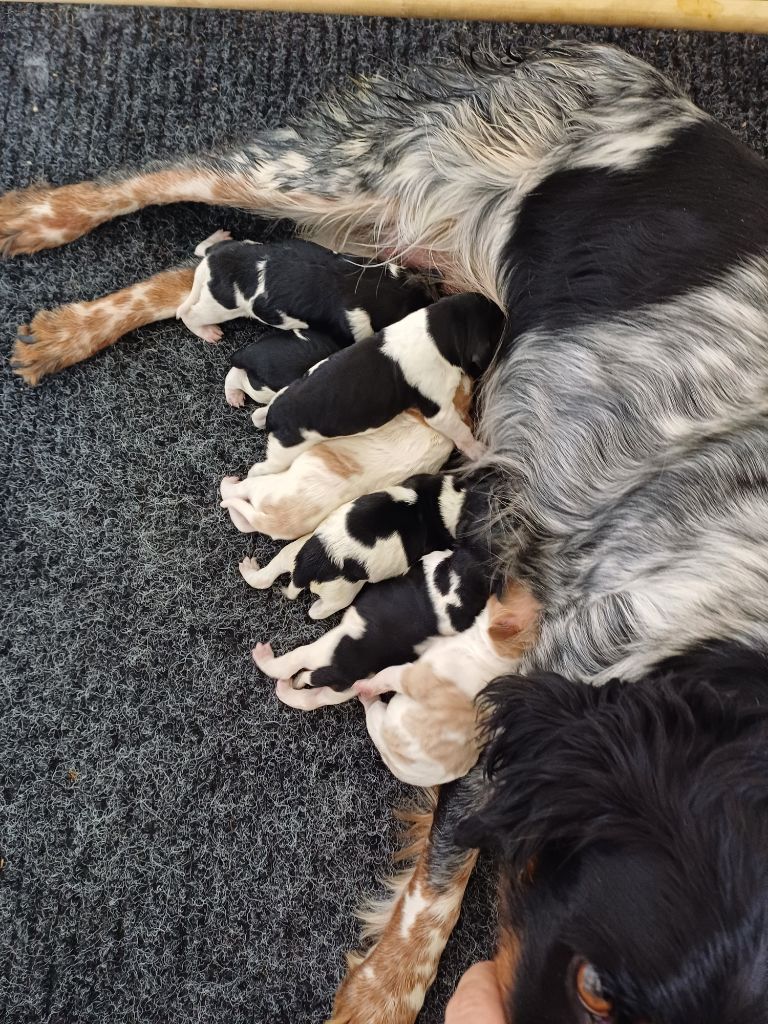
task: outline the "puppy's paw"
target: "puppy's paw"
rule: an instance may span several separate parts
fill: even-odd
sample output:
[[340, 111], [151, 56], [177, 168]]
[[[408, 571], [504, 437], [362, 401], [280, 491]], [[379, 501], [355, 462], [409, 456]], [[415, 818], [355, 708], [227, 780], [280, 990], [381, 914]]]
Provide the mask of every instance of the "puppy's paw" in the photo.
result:
[[476, 461], [482, 458], [487, 452], [487, 446], [481, 442], [476, 440], [464, 446], [461, 450], [465, 457], [472, 461]]
[[352, 688], [354, 694], [358, 697], [360, 701], [366, 709], [378, 700], [380, 695], [376, 688], [372, 686], [370, 680], [366, 679], [357, 681]]
[[282, 679], [277, 682], [275, 690], [276, 696], [284, 703], [291, 707], [306, 711], [345, 702], [353, 697], [351, 689], [343, 691], [336, 691], [326, 686], [311, 688], [295, 689], [291, 680]]
[[245, 392], [239, 389], [225, 389], [225, 399], [228, 405], [234, 408], [242, 408], [245, 403]]
[[270, 585], [261, 582], [260, 573], [260, 564], [255, 558], [246, 556], [239, 563], [238, 568], [241, 575], [248, 585], [257, 589], [265, 589]]
[[269, 642], [265, 643], [259, 642], [252, 650], [252, 657], [256, 665], [262, 670], [273, 661], [275, 657], [273, 651]]
[[301, 588], [296, 587], [292, 582], [286, 586], [281, 588], [281, 592], [286, 599], [290, 601], [296, 600], [301, 592]]
[[240, 482], [240, 478], [236, 476], [226, 476], [221, 481], [219, 491], [220, 489], [220, 494], [223, 499], [227, 499], [231, 494], [234, 486]]
[[223, 330], [217, 325], [204, 325], [197, 328], [195, 332], [200, 338], [212, 344], [215, 344], [219, 342], [223, 336]]
[[251, 416], [252, 424], [258, 429], [263, 429], [266, 425], [268, 406], [266, 406], [254, 410]]
[[298, 690], [311, 688], [311, 678], [312, 674], [310, 670], [303, 670], [296, 675], [291, 681], [291, 685], [294, 690]]
[[310, 607], [308, 611], [309, 618], [313, 620], [322, 620], [329, 617], [341, 609], [339, 607], [332, 605], [318, 598]]

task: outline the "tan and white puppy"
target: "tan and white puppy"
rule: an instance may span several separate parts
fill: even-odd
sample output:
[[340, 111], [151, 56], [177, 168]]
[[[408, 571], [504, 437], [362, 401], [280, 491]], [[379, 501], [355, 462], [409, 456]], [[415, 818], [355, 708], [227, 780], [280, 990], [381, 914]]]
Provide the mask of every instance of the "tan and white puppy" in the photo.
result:
[[[475, 763], [479, 754], [477, 708], [474, 699], [494, 678], [516, 671], [526, 650], [535, 642], [540, 606], [528, 589], [518, 582], [509, 586], [500, 600], [492, 596], [470, 629], [456, 635], [436, 637], [429, 642], [419, 660], [413, 663], [388, 667], [369, 679], [356, 683], [354, 689], [365, 707], [368, 732], [386, 764], [396, 777], [410, 785], [429, 786], [442, 784], [463, 776]], [[380, 695], [395, 691], [388, 704], [381, 700]]]
[[[282, 473], [241, 479], [226, 476], [221, 483], [221, 507], [228, 510], [235, 526], [243, 533], [261, 532], [275, 539], [294, 540], [310, 533], [339, 506], [362, 495], [398, 484], [404, 479], [418, 473], [436, 473], [449, 457], [453, 446], [446, 437], [428, 425], [421, 414], [409, 410], [369, 433], [329, 440], [302, 454]], [[280, 554], [290, 561], [291, 552], [285, 549]]]

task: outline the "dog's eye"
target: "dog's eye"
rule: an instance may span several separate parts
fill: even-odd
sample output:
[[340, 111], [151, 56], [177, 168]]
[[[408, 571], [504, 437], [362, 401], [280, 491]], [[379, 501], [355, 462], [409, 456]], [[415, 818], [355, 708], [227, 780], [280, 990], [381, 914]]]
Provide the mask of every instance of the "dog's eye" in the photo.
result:
[[605, 997], [600, 977], [595, 966], [587, 961], [581, 961], [576, 969], [575, 980], [576, 993], [583, 1007], [595, 1018], [599, 1021], [612, 1020], [613, 1003]]

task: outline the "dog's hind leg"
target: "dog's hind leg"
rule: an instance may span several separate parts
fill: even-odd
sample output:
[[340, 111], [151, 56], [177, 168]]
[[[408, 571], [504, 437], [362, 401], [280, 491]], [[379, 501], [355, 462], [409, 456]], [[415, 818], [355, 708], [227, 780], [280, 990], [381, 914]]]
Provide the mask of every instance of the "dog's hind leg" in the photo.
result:
[[327, 617], [349, 606], [355, 599], [364, 586], [366, 581], [349, 581], [340, 577], [339, 579], [322, 583], [312, 584], [309, 589], [319, 597], [310, 607], [308, 613], [311, 619], [319, 620]]
[[[522, 197], [557, 166], [557, 156], [573, 119], [568, 115], [600, 99], [591, 83], [604, 81], [588, 60], [549, 58], [517, 70], [502, 57], [429, 68], [415, 68], [396, 84], [377, 77], [322, 105], [296, 128], [266, 131], [251, 143], [221, 155], [208, 155], [63, 187], [35, 186], [0, 197], [0, 254], [8, 256], [64, 245], [111, 219], [151, 205], [190, 202], [241, 208], [264, 216], [291, 219], [309, 236], [331, 248], [387, 257], [438, 270], [451, 291], [479, 291], [501, 305], [503, 256]], [[72, 357], [29, 366], [27, 378], [34, 380], [73, 361]], [[85, 345], [79, 359], [96, 350]]]
[[276, 395], [275, 391], [265, 386], [256, 390], [251, 384], [246, 370], [232, 366], [225, 377], [225, 399], [230, 406], [240, 409], [244, 404], [246, 394], [256, 402], [269, 404]]
[[465, 889], [477, 858], [477, 851], [460, 848], [454, 841], [454, 831], [457, 823], [474, 805], [480, 775], [474, 772], [441, 788], [437, 799], [427, 811], [413, 815], [409, 846], [400, 857], [412, 860], [412, 866], [391, 883], [392, 899], [375, 904], [361, 915], [365, 924], [364, 937], [374, 940], [367, 950], [349, 955], [347, 973], [338, 991], [329, 1024], [413, 1024], [421, 1008], [424, 997], [436, 974], [439, 959], [458, 918]]
[[147, 324], [174, 317], [178, 306], [192, 287], [194, 267], [182, 267], [160, 273], [142, 282], [93, 301], [74, 303], [39, 312], [30, 323], [19, 328], [11, 359], [12, 370], [31, 385], [35, 385], [45, 376], [77, 363], [110, 345], [125, 334]]
[[0, 255], [11, 256], [56, 247], [75, 240], [105, 222], [149, 206], [188, 202], [239, 208], [275, 217], [288, 217], [306, 225], [329, 220], [351, 224], [368, 223], [365, 241], [370, 242], [371, 227], [385, 214], [382, 201], [362, 186], [362, 170], [344, 149], [340, 124], [320, 148], [312, 137], [312, 127], [301, 130], [283, 129], [264, 132], [255, 142], [221, 155], [204, 155], [173, 163], [156, 163], [143, 170], [125, 171], [93, 181], [56, 187], [36, 185], [0, 196]]
[[314, 670], [328, 665], [331, 661], [337, 645], [348, 633], [341, 624], [312, 643], [298, 647], [281, 656], [275, 656], [269, 644], [259, 644], [252, 650], [253, 658], [258, 668], [267, 675], [276, 678], [290, 678], [305, 670]]
[[[253, 558], [244, 558], [238, 566], [241, 574], [248, 585], [257, 589], [266, 589], [271, 586], [280, 575], [292, 572], [297, 555], [312, 534], [307, 534], [294, 541], [283, 546], [276, 556], [266, 565], [261, 568]], [[297, 587], [296, 592], [291, 599], [300, 592]]]

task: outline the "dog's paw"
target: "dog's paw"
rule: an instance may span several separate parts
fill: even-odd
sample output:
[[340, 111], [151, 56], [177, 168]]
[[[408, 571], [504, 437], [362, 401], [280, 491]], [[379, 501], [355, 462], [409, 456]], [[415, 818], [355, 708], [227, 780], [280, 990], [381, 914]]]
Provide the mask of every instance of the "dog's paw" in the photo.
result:
[[223, 332], [220, 326], [213, 324], [209, 325], [204, 325], [196, 329], [195, 333], [202, 339], [212, 344], [217, 344], [223, 336]]
[[274, 659], [274, 654], [270, 643], [259, 642], [252, 650], [252, 657], [258, 668], [262, 668], [266, 664]]
[[229, 230], [219, 229], [210, 236], [197, 245], [194, 251], [195, 256], [200, 257], [204, 257], [209, 248], [213, 245], [222, 241], [231, 240], [232, 236]]
[[37, 185], [0, 195], [0, 255], [10, 257], [60, 246], [85, 234], [103, 219], [99, 214], [99, 188], [93, 184], [85, 183], [56, 188], [45, 185]]
[[245, 556], [238, 565], [239, 572], [247, 584], [257, 589], [265, 589], [265, 585], [259, 581], [260, 565], [256, 558]]
[[225, 387], [225, 400], [230, 407], [237, 408], [242, 408], [245, 403], [245, 392], [238, 388], [229, 388]]
[[339, 610], [339, 608], [329, 604], [321, 599], [317, 599], [310, 607], [308, 611], [309, 618], [313, 620], [322, 620], [329, 617]]
[[226, 476], [221, 481], [219, 489], [221, 497], [226, 500], [227, 498], [231, 497], [234, 486], [240, 482], [240, 478], [236, 476]]
[[21, 325], [17, 330], [17, 338], [12, 350], [11, 365], [13, 372], [32, 385], [36, 385], [42, 378], [76, 362], [92, 349], [91, 336], [86, 319], [80, 315], [76, 306], [63, 306], [52, 310], [45, 310], [38, 313], [29, 324]]
[[352, 688], [354, 694], [358, 697], [360, 701], [366, 709], [380, 698], [380, 692], [372, 685], [370, 680], [366, 679], [357, 681]]
[[350, 966], [335, 999], [332, 1016], [325, 1024], [414, 1024], [423, 1001], [425, 986], [421, 978], [413, 980], [410, 990], [406, 985], [400, 984], [390, 975], [394, 972], [378, 971], [358, 954], [349, 954], [348, 959]]
[[327, 686], [317, 687], [308, 687], [296, 689], [293, 681], [286, 679], [279, 679], [274, 692], [280, 701], [293, 708], [306, 711], [345, 702], [353, 697], [351, 690], [336, 691]]
[[268, 406], [261, 407], [263, 408], [258, 408], [252, 413], [251, 418], [253, 425], [258, 429], [264, 429], [267, 420]]

